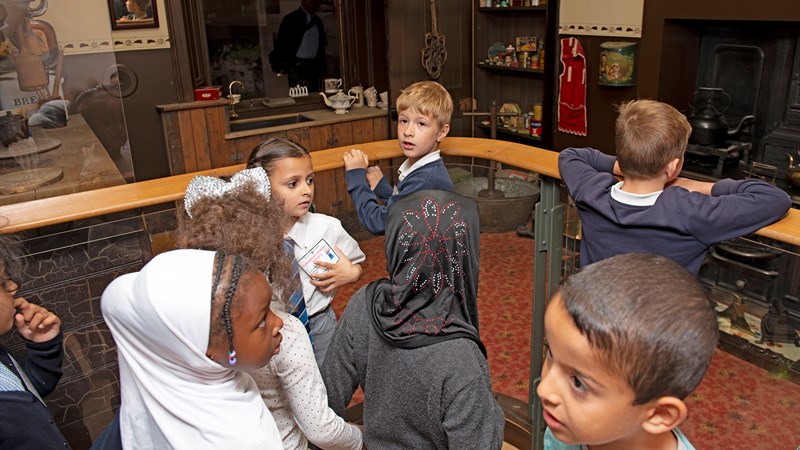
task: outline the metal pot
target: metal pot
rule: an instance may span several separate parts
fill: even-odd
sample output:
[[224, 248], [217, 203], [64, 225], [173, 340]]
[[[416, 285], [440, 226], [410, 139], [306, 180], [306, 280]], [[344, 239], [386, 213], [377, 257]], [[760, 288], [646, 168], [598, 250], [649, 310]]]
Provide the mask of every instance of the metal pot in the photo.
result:
[[690, 140], [693, 144], [719, 147], [723, 146], [726, 140], [737, 135], [746, 122], [754, 119], [753, 115], [744, 116], [735, 128], [729, 129], [721, 117], [721, 111], [725, 110], [730, 105], [731, 97], [720, 88], [699, 87], [697, 91], [690, 95], [690, 101], [694, 96], [694, 105], [690, 104], [693, 112], [688, 119], [692, 129]]
[[[786, 155], [788, 160], [787, 173], [787, 180], [789, 184], [797, 188], [800, 188], [800, 164], [796, 165], [794, 164], [794, 160], [792, 155], [787, 153]], [[800, 155], [800, 150], [798, 150], [798, 154]]]
[[7, 147], [21, 139], [26, 139], [29, 135], [27, 120], [24, 116], [10, 113], [12, 111], [7, 111], [5, 116], [0, 116], [0, 142]]

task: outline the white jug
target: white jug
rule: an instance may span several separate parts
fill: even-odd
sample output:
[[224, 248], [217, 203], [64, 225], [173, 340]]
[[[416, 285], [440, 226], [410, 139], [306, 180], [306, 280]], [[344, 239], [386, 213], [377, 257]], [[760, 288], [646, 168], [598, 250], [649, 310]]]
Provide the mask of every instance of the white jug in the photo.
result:
[[355, 86], [351, 88], [347, 93], [355, 98], [352, 107], [362, 107], [364, 104], [364, 95], [363, 97], [364, 87], [360, 86]]

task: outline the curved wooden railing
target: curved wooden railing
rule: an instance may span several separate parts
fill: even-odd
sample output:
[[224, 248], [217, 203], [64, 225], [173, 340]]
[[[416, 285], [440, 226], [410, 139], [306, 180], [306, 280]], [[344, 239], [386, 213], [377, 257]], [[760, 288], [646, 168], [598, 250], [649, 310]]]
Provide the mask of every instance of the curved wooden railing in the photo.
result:
[[[0, 233], [14, 232], [163, 203], [180, 199], [189, 181], [196, 175], [220, 176], [242, 169], [242, 164], [201, 172], [174, 176], [15, 204], [0, 207], [0, 216], [8, 221], [0, 227]], [[474, 138], [447, 137], [441, 144], [442, 153], [448, 155], [484, 158], [507, 164], [554, 178], [560, 178], [557, 166], [557, 153], [542, 149], [505, 141]], [[784, 219], [757, 232], [765, 237], [800, 246], [800, 210], [792, 209]], [[343, 167], [342, 154], [353, 146], [347, 146], [312, 152], [313, 166], [317, 172]], [[402, 156], [395, 139], [361, 144], [357, 146], [367, 153], [371, 159], [379, 160]]]

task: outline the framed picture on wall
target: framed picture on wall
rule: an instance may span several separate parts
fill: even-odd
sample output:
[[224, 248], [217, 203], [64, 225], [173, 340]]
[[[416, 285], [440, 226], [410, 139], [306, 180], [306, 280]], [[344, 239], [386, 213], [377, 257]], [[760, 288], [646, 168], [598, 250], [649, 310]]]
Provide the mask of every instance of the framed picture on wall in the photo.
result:
[[143, 28], [158, 28], [159, 24], [155, 0], [108, 0], [111, 23], [112, 30], [117, 30]]

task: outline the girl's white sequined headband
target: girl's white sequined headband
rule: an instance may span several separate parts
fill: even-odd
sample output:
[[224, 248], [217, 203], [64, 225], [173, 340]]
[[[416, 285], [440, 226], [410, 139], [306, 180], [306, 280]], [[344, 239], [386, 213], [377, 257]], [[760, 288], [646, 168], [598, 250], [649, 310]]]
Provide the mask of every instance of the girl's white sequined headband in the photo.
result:
[[190, 218], [192, 217], [191, 210], [195, 203], [201, 199], [206, 197], [219, 198], [228, 192], [235, 192], [239, 189], [251, 184], [255, 185], [256, 190], [262, 194], [269, 201], [271, 192], [269, 177], [262, 167], [242, 170], [233, 175], [228, 182], [219, 178], [206, 176], [197, 176], [190, 181], [185, 193], [185, 208]]

